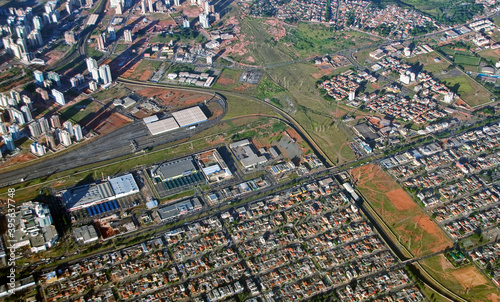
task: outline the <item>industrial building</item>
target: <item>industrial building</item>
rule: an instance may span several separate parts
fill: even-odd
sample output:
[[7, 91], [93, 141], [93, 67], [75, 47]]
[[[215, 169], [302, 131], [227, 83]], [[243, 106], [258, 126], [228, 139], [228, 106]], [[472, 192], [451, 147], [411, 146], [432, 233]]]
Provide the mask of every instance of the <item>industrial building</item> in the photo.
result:
[[[134, 194], [139, 193], [139, 189], [132, 175], [133, 174], [127, 174], [113, 178], [108, 178], [107, 180], [100, 183], [95, 183], [62, 191], [61, 194], [66, 208], [69, 212], [89, 207]], [[100, 206], [99, 209], [107, 210], [110, 206], [106, 204], [104, 206]]]
[[185, 127], [197, 124], [206, 121], [207, 119], [206, 115], [203, 112], [199, 106], [189, 108], [185, 109], [175, 112], [172, 113], [172, 117], [173, 116], [180, 127]]
[[179, 126], [175, 120], [174, 118], [166, 118], [168, 119], [159, 120], [147, 123], [146, 124], [149, 130], [152, 135], [156, 135], [174, 130], [178, 128], [179, 128]]
[[179, 217], [201, 209], [202, 206], [198, 198], [194, 198], [186, 200], [171, 205], [160, 208], [155, 212], [158, 218], [162, 222], [170, 221]]
[[156, 135], [174, 130], [180, 127], [185, 127], [195, 125], [199, 123], [208, 120], [206, 116], [199, 106], [189, 108], [185, 109], [172, 113], [172, 117], [166, 118], [161, 120], [155, 115], [143, 119], [143, 120], [152, 135]]
[[219, 153], [216, 149], [213, 149], [208, 151], [197, 154], [195, 157], [199, 166], [200, 166], [202, 171], [209, 183], [212, 183], [224, 180], [232, 177], [232, 173], [223, 159]]
[[90, 225], [84, 225], [84, 226], [76, 228], [74, 230], [75, 237], [77, 242], [80, 242], [84, 244], [88, 244], [96, 241], [100, 238], [99, 237], [94, 226]]
[[245, 169], [248, 169], [267, 162], [267, 158], [262, 155], [258, 155], [253, 145], [248, 139], [247, 139], [236, 142], [232, 143], [231, 142], [230, 147], [234, 154], [237, 159]]
[[158, 178], [162, 181], [167, 181], [189, 175], [197, 172], [197, 168], [196, 168], [192, 158], [189, 157], [178, 160], [166, 163], [151, 169], [153, 179], [154, 178]]

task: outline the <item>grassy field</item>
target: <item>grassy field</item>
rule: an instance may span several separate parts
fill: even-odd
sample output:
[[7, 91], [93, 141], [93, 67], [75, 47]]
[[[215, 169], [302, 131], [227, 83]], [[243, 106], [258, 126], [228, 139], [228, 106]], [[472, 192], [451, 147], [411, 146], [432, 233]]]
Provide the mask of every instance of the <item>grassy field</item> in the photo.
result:
[[87, 117], [93, 115], [100, 110], [103, 106], [98, 102], [94, 102], [90, 99], [85, 99], [71, 106], [64, 109], [64, 110], [60, 111], [60, 115], [61, 119], [66, 120], [70, 120], [76, 123], [78, 123]]
[[341, 163], [355, 159], [355, 155], [352, 150], [347, 144], [348, 138], [344, 131], [335, 124], [335, 120], [348, 112], [347, 108], [337, 102], [325, 100], [319, 92], [316, 86], [316, 79], [310, 75], [317, 72], [318, 68], [310, 64], [304, 63], [298, 63], [296, 64], [283, 66], [267, 70], [270, 78], [278, 85], [287, 90], [271, 96], [278, 100], [282, 108], [293, 116], [306, 130], [313, 138], [327, 155], [333, 163]]
[[[236, 60], [244, 63], [255, 64], [273, 64], [292, 60], [297, 58], [296, 54], [290, 49], [278, 42], [265, 30], [265, 26], [260, 19], [256, 19], [244, 17], [245, 18], [240, 19], [242, 31], [245, 35], [244, 41], [250, 41], [250, 44], [246, 48], [246, 54], [240, 56], [233, 54], [232, 57]], [[251, 55], [255, 62], [253, 62], [247, 57]]]
[[239, 82], [239, 79], [242, 72], [241, 70], [230, 69], [228, 68], [224, 68], [221, 74], [218, 78], [216, 83], [213, 86], [214, 89], [218, 89], [239, 90], [245, 90], [246, 88], [243, 84]]
[[481, 59], [477, 57], [473, 56], [460, 54], [456, 54], [453, 58], [454, 59], [454, 63], [458, 65], [467, 65], [478, 66], [480, 63]]
[[315, 55], [323, 55], [326, 53], [330, 53], [344, 49], [363, 46], [379, 41], [379, 39], [357, 32], [336, 32], [331, 28], [322, 25], [306, 23], [299, 23], [296, 27], [288, 32], [286, 37], [283, 39], [283, 43], [292, 43], [294, 49], [299, 53], [300, 57], [311, 57]]
[[478, 55], [485, 59], [486, 61], [493, 62], [497, 63], [500, 59], [500, 52], [499, 50], [488, 49], [478, 52]]
[[475, 106], [490, 102], [493, 95], [485, 88], [465, 75], [457, 75], [459, 76], [446, 77], [448, 76], [437, 77], [442, 81], [455, 92], [459, 95], [471, 106]]
[[224, 118], [225, 120], [241, 116], [259, 114], [279, 116], [267, 106], [263, 104], [247, 99], [245, 99], [238, 97], [230, 96], [227, 98], [228, 106], [229, 110]]
[[385, 222], [388, 226], [399, 238], [400, 243], [404, 245], [414, 256], [420, 256], [429, 254], [440, 251], [449, 246], [451, 246], [451, 242], [441, 230], [424, 212], [389, 175], [376, 165], [370, 164], [358, 168], [352, 169], [351, 173], [359, 190], [367, 199], [375, 210]]
[[437, 255], [421, 261], [422, 266], [435, 278], [443, 285], [452, 291], [469, 301], [494, 301], [492, 295], [496, 294], [498, 298], [500, 293], [473, 264], [468, 264], [458, 268], [455, 268], [443, 255]]

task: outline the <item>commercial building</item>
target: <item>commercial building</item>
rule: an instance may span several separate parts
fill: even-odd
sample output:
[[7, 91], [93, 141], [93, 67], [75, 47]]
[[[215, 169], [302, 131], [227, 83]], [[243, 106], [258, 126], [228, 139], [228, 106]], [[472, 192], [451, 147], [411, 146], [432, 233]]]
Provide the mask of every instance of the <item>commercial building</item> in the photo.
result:
[[139, 188], [134, 179], [132, 174], [126, 174], [121, 176], [113, 178], [109, 178], [105, 181], [88, 185], [77, 187], [62, 191], [61, 194], [66, 208], [69, 212], [85, 208], [112, 200], [134, 194], [139, 193]]
[[189, 157], [178, 160], [166, 163], [152, 169], [152, 177], [157, 177], [162, 181], [166, 181], [196, 173], [198, 168], [196, 168], [192, 158]]
[[125, 30], [124, 32], [124, 36], [125, 42], [131, 42], [133, 41], [132, 32], [131, 30]]
[[88, 244], [96, 241], [100, 238], [99, 237], [94, 226], [90, 225], [85, 225], [81, 227], [79, 227], [74, 229], [74, 234], [77, 242], [80, 242], [84, 244]]
[[207, 119], [206, 115], [203, 112], [199, 106], [189, 108], [185, 109], [175, 112], [172, 113], [172, 117], [173, 116], [180, 127], [185, 127], [197, 124], [206, 121]]
[[52, 246], [58, 238], [58, 234], [55, 228], [48, 206], [45, 204], [29, 201], [17, 207], [15, 212], [17, 228], [14, 233], [15, 240], [12, 240], [12, 245], [15, 249], [25, 246], [29, 246], [32, 252], [44, 251]]
[[196, 160], [207, 180], [211, 183], [221, 181], [232, 177], [232, 173], [216, 149], [213, 149], [208, 151], [200, 153], [195, 156]]
[[230, 144], [230, 147], [233, 153], [238, 160], [245, 169], [251, 168], [257, 166], [257, 165], [266, 163], [267, 161], [266, 157], [261, 155], [261, 156], [258, 155], [253, 146], [248, 139], [236, 142]]
[[171, 205], [160, 208], [155, 212], [157, 217], [160, 221], [164, 222], [173, 220], [179, 217], [201, 209], [202, 206], [198, 198], [193, 198], [191, 199], [185, 200]]

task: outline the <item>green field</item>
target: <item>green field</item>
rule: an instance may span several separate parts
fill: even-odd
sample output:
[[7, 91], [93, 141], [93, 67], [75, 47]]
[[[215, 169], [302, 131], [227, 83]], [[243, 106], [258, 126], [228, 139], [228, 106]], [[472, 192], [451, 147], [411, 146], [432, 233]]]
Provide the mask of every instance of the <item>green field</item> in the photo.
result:
[[336, 32], [326, 26], [307, 23], [299, 23], [296, 27], [290, 30], [284, 38], [279, 42], [287, 43], [291, 43], [296, 51], [300, 54], [301, 57], [311, 57], [315, 55], [322, 55], [345, 49], [372, 44], [379, 41], [379, 39], [357, 32], [352, 31], [342, 32]]
[[481, 85], [476, 82], [465, 75], [458, 75], [460, 76], [449, 77], [443, 76], [440, 80], [446, 83], [447, 86], [449, 87], [459, 95], [460, 95], [462, 99], [470, 105], [475, 106], [490, 102], [493, 95], [485, 88]]
[[458, 268], [453, 267], [443, 255], [437, 255], [420, 262], [427, 272], [439, 281], [445, 287], [469, 301], [493, 301], [492, 296], [493, 294], [500, 295], [500, 293], [480, 271], [471, 263]]
[[84, 118], [92, 116], [97, 112], [103, 107], [100, 103], [93, 101], [90, 99], [85, 99], [71, 106], [66, 108], [60, 112], [60, 116], [62, 120], [70, 120], [76, 123], [80, 123]]
[[[265, 30], [266, 25], [264, 25], [260, 19], [256, 19], [245, 17], [239, 20], [242, 30], [245, 34], [244, 41], [250, 41], [249, 45], [245, 47], [246, 53], [247, 54], [241, 55], [232, 54], [232, 58], [238, 61], [249, 64], [271, 64], [289, 61], [297, 58], [296, 54], [293, 51], [277, 41]], [[249, 59], [250, 55], [255, 62]]]
[[455, 54], [455, 55], [453, 58], [455, 64], [460, 65], [468, 65], [477, 66], [480, 64], [481, 58], [476, 57], [474, 56], [459, 54]]

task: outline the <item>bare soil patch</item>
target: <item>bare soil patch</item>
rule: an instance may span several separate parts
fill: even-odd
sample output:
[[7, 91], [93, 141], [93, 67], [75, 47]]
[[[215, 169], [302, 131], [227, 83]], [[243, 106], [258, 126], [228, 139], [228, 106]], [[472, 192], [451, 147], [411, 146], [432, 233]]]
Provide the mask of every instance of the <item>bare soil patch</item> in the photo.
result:
[[391, 201], [398, 210], [406, 210], [415, 208], [416, 206], [415, 202], [410, 198], [404, 190], [400, 188], [400, 189], [393, 190], [386, 193], [385, 192], [386, 195]]
[[469, 266], [457, 270], [453, 272], [452, 273], [452, 274], [463, 287], [466, 288], [479, 286], [485, 284], [487, 284], [487, 281], [483, 275], [478, 272], [474, 266]]

